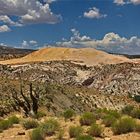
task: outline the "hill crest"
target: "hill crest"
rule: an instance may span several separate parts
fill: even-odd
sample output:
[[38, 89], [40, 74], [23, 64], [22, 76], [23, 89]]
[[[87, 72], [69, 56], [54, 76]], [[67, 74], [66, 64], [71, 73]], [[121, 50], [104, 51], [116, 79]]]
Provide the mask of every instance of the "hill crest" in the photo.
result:
[[39, 62], [49, 61], [58, 60], [67, 60], [74, 61], [83, 62], [83, 64], [91, 65], [104, 64], [112, 64], [126, 62], [131, 61], [125, 57], [121, 56], [117, 56], [110, 54], [107, 53], [102, 51], [97, 50], [93, 48], [72, 48], [54, 47], [46, 47], [48, 48], [43, 48], [37, 51], [33, 52], [29, 54], [24, 57], [21, 58], [8, 60], [4, 61], [0, 61], [1, 64], [20, 64], [24, 63]]

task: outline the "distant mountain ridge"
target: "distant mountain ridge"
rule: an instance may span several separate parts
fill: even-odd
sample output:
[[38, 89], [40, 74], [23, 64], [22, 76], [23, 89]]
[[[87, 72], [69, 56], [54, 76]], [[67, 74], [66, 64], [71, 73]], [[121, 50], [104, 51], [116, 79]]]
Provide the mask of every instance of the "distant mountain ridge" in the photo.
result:
[[0, 60], [5, 60], [13, 58], [17, 58], [22, 57], [34, 51], [35, 50], [27, 49], [17, 48], [5, 46], [0, 45]]

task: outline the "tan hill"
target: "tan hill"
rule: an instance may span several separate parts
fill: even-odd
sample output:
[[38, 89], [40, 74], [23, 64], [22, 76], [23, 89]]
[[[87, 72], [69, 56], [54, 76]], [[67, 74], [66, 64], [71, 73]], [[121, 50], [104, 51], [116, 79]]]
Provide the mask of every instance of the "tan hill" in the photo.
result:
[[50, 47], [48, 48], [44, 48], [29, 54], [24, 57], [21, 58], [8, 60], [4, 61], [0, 61], [0, 64], [18, 64], [22, 63], [39, 62], [47, 61], [58, 60], [65, 60], [80, 61], [88, 65], [106, 64], [119, 63], [123, 62], [130, 61], [130, 60], [122, 56], [117, 56], [110, 54], [91, 48], [70, 48], [54, 47]]

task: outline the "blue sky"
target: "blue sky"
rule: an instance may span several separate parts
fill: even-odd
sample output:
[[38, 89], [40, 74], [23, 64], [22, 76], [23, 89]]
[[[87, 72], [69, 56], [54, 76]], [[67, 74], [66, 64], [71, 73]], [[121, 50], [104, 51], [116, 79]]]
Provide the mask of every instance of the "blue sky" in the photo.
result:
[[[120, 45], [124, 52], [133, 53], [140, 52], [140, 0], [76, 0], [41, 0], [36, 3], [36, 0], [22, 0], [22, 2], [17, 0], [11, 0], [11, 4], [9, 0], [0, 0], [0, 43], [5, 45], [18, 47], [29, 48], [39, 48], [45, 45], [51, 44], [55, 44], [64, 46], [68, 43], [68, 46], [77, 46], [95, 47], [99, 46], [101, 48], [103, 47], [108, 49], [117, 51], [120, 50]], [[106, 37], [110, 37], [107, 42], [103, 38], [108, 34], [110, 34]], [[129, 48], [129, 51], [124, 49]], [[83, 40], [82, 37], [86, 37]], [[137, 48], [131, 48], [135, 46]], [[77, 41], [77, 37], [79, 38]], [[114, 41], [112, 44], [112, 40]], [[15, 6], [16, 4], [16, 10]]]

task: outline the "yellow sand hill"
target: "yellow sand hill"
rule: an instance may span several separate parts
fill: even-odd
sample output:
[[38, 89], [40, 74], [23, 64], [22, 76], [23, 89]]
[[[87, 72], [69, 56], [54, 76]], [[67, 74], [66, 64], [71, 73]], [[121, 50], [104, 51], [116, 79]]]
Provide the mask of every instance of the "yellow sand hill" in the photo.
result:
[[54, 47], [46, 47], [48, 48], [43, 48], [30, 54], [26, 56], [21, 58], [8, 60], [4, 61], [0, 61], [0, 64], [18, 64], [34, 62], [50, 61], [55, 60], [66, 60], [79, 61], [83, 61], [84, 64], [91, 65], [104, 64], [119, 63], [123, 62], [130, 61], [130, 60], [122, 56], [118, 56], [109, 54], [102, 51], [97, 50], [92, 48], [72, 48]]

